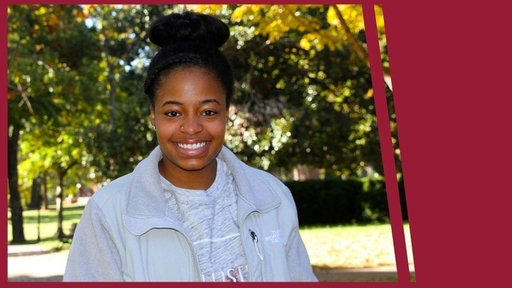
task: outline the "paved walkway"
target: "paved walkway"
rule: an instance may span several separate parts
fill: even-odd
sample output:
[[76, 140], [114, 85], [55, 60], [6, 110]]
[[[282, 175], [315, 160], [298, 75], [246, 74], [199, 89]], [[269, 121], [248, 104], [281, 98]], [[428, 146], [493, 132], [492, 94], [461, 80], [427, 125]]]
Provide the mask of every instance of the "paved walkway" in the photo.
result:
[[48, 251], [46, 248], [36, 244], [28, 244], [24, 245], [8, 245], [8, 282], [61, 282], [67, 257], [67, 251], [56, 252]]
[[[25, 245], [8, 245], [8, 282], [61, 282], [67, 258], [67, 250], [59, 252], [48, 251], [46, 248], [36, 244], [29, 244]], [[353, 269], [315, 269], [315, 273], [320, 281], [335, 282], [369, 282], [373, 282], [377, 281], [382, 282], [396, 281], [397, 277], [395, 266], [386, 266], [384, 267]], [[413, 274], [413, 267], [410, 267], [411, 274]]]

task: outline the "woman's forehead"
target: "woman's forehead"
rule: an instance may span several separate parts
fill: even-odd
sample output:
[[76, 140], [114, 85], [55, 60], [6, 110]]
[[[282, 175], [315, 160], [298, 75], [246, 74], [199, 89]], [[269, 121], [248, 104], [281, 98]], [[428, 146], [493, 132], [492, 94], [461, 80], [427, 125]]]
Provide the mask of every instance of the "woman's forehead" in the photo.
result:
[[214, 102], [221, 104], [225, 103], [226, 93], [221, 83], [216, 76], [216, 75], [204, 69], [195, 67], [190, 67], [186, 68], [181, 68], [170, 73], [162, 77], [160, 86], [156, 94], [156, 102], [172, 102], [175, 104], [180, 104], [178, 102], [195, 102], [199, 104]]

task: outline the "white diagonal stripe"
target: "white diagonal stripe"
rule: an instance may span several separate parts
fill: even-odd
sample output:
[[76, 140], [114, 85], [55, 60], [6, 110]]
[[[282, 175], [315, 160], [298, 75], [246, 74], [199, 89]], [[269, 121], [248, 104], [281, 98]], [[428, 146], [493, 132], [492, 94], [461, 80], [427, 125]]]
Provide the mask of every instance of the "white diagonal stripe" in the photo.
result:
[[192, 243], [195, 245], [199, 243], [208, 242], [218, 242], [223, 241], [230, 238], [236, 237], [240, 235], [240, 233], [235, 233], [221, 238], [211, 239], [203, 239]]

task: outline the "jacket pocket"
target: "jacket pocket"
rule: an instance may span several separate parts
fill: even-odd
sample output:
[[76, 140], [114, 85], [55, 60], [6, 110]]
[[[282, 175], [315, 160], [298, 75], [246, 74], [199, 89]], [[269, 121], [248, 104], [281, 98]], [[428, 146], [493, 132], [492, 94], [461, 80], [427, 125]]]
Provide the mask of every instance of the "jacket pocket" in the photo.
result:
[[260, 259], [261, 260], [263, 261], [264, 259], [259, 241], [258, 237], [255, 231], [249, 229], [250, 237], [251, 235], [252, 240], [256, 253]]

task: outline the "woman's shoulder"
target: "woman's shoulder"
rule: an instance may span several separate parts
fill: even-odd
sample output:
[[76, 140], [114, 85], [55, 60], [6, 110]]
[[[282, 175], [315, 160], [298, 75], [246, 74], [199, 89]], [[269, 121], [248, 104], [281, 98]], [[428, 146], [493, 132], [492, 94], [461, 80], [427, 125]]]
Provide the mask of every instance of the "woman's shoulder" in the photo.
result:
[[127, 195], [130, 189], [131, 183], [132, 183], [133, 173], [129, 173], [119, 177], [106, 184], [99, 189], [93, 194], [92, 198], [98, 204], [107, 202], [111, 201], [115, 199], [119, 200], [123, 198], [123, 195]]

